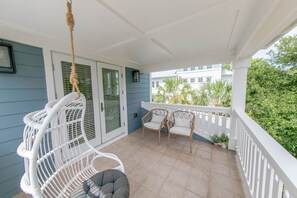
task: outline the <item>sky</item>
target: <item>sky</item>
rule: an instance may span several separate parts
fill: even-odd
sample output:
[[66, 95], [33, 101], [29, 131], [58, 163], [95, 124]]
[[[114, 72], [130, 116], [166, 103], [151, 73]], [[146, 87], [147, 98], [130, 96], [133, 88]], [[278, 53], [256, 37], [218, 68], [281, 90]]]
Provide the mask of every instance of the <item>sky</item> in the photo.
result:
[[[268, 55], [267, 54], [270, 50], [275, 49], [274, 44], [278, 42], [277, 40], [275, 43], [268, 48], [266, 49], [260, 50], [252, 57], [255, 58], [268, 58]], [[297, 26], [294, 28], [289, 32], [284, 36], [290, 36], [297, 35]]]

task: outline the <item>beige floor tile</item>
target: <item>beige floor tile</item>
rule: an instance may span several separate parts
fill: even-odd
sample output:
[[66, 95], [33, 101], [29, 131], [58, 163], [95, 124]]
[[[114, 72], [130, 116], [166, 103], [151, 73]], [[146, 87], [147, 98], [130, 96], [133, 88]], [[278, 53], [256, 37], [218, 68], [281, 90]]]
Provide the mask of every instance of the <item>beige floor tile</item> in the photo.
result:
[[151, 170], [157, 162], [151, 159], [146, 157], [147, 158], [143, 158], [138, 164], [138, 166], [140, 166], [144, 167], [149, 170]]
[[198, 158], [202, 158], [207, 160], [211, 160], [212, 157], [211, 152], [204, 151], [202, 150], [198, 150], [196, 154], [196, 155]]
[[170, 171], [172, 167], [165, 164], [161, 162], [159, 162], [156, 164], [155, 165], [152, 170], [151, 169], [152, 174], [156, 174], [164, 178], [166, 178], [169, 174]]
[[211, 152], [212, 150], [212, 145], [208, 143], [204, 142], [199, 142], [198, 145], [198, 152], [199, 150], [202, 151]]
[[175, 184], [180, 186], [184, 188], [186, 185], [187, 181], [189, 177], [189, 175], [187, 175], [187, 174], [183, 172], [173, 168], [170, 172], [168, 176], [167, 181], [170, 182], [175, 183]]
[[165, 178], [164, 178], [152, 173], [153, 174], [151, 174], [143, 181], [142, 186], [146, 187], [147, 189], [151, 189], [155, 192], [158, 193], [161, 188], [161, 187], [165, 180]]
[[131, 174], [129, 174], [127, 173], [128, 178], [130, 178], [135, 181], [139, 184], [141, 184], [146, 178], [150, 172], [151, 171], [143, 167], [137, 166], [138, 167], [134, 168], [135, 169], [131, 171]]
[[231, 192], [233, 191], [229, 191], [220, 187], [221, 186], [212, 186], [209, 194], [209, 198], [235, 198], [235, 195]]
[[165, 164], [171, 167], [173, 167], [175, 164], [176, 160], [177, 159], [173, 157], [168, 155], [164, 154], [159, 161], [160, 162]]
[[161, 190], [159, 192], [159, 197], [164, 198], [182, 198], [183, 196], [184, 190], [185, 189], [181, 187], [169, 181], [170, 182], [166, 182], [165, 180], [165, 182], [161, 188]]
[[179, 159], [177, 161], [176, 159], [175, 165], [173, 167], [176, 169], [181, 171], [185, 173], [189, 173], [192, 167], [191, 168], [191, 164], [185, 162]]
[[165, 155], [173, 157], [173, 158], [178, 159], [179, 155], [181, 154], [180, 151], [178, 151], [174, 149], [169, 146], [167, 150], [164, 154]]
[[193, 177], [193, 176], [188, 179], [190, 180], [188, 180], [185, 188], [190, 191], [202, 197], [207, 197], [209, 192], [210, 187], [209, 186], [209, 182], [207, 180], [197, 177]]
[[193, 192], [186, 190], [185, 189], [183, 196], [185, 198], [204, 198], [200, 196], [193, 193]]
[[153, 192], [141, 186], [139, 186], [135, 193], [133, 193], [135, 194], [130, 197], [135, 198], [149, 198], [158, 197], [156, 196], [158, 195]]
[[210, 179], [210, 170], [209, 172], [204, 170], [201, 170], [196, 168], [192, 168], [190, 171], [191, 176], [196, 177], [203, 181], [205, 181], [205, 183], [209, 183]]
[[230, 177], [231, 173], [231, 170], [229, 166], [228, 165], [220, 164], [222, 163], [213, 162], [211, 165], [211, 169], [212, 175], [224, 175]]
[[135, 193], [138, 188], [139, 188], [139, 184], [138, 184], [134, 181], [135, 180], [129, 179], [130, 191], [130, 197], [132, 197]]

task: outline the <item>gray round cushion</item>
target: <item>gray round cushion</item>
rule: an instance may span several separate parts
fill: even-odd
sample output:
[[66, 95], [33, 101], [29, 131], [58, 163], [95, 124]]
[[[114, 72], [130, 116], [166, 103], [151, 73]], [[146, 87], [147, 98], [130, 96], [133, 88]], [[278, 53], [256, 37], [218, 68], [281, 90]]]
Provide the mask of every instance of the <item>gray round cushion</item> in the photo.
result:
[[126, 175], [120, 171], [112, 169], [108, 169], [93, 176], [88, 180], [84, 182], [83, 183], [82, 187], [78, 189], [73, 193], [71, 197], [92, 198], [129, 198], [129, 191], [130, 193], [129, 183]]

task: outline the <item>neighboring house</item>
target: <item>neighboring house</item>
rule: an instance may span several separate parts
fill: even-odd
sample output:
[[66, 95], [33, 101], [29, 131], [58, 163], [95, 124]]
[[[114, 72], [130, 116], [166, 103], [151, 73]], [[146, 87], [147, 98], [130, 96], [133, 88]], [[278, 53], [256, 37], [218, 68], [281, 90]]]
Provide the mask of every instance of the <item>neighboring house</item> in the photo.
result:
[[156, 94], [158, 91], [158, 85], [162, 86], [165, 84], [164, 81], [166, 78], [181, 77], [186, 82], [190, 84], [193, 89], [199, 89], [204, 83], [209, 82], [214, 82], [218, 80], [222, 80], [227, 81], [231, 83], [232, 81], [232, 71], [226, 70], [222, 67], [222, 64], [212, 64], [214, 65], [209, 65], [192, 67], [181, 69], [173, 70], [158, 72], [151, 73], [151, 78], [152, 94]]

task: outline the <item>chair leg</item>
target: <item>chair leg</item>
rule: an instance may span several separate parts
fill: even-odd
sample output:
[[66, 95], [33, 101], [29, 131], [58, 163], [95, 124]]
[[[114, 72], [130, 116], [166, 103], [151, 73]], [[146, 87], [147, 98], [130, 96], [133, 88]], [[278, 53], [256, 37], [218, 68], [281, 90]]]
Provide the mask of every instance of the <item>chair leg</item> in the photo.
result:
[[145, 127], [143, 127], [142, 137], [144, 137], [144, 131]]
[[168, 129], [168, 146], [170, 143], [170, 133]]
[[190, 135], [190, 153], [192, 153], [192, 137]]
[[158, 142], [160, 146], [160, 130], [159, 128], [158, 134], [159, 138], [158, 136], [159, 139]]

